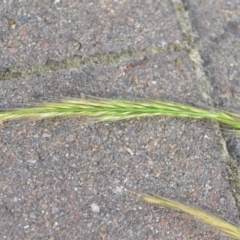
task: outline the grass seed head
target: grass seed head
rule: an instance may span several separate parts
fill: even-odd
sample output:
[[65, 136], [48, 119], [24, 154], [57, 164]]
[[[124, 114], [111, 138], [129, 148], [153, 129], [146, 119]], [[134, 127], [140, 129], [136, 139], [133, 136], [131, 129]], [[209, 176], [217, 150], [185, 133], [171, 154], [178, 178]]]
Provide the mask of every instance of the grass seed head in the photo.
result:
[[204, 223], [205, 223], [217, 229], [226, 234], [234, 239], [240, 239], [240, 228], [234, 225], [229, 223], [226, 221], [209, 214], [208, 214], [203, 211], [193, 207], [186, 205], [183, 204], [173, 200], [159, 196], [154, 196], [147, 194], [141, 194], [142, 199], [147, 202], [156, 204], [169, 208], [181, 211], [185, 213], [189, 214], [194, 217], [197, 218]]
[[47, 103], [42, 106], [20, 109], [4, 112], [0, 112], [0, 121], [3, 121], [20, 118], [46, 118], [60, 116], [80, 116], [92, 118], [98, 121], [114, 121], [139, 117], [151, 117], [155, 116], [174, 117], [178, 117], [200, 119], [208, 119], [220, 122], [221, 123], [229, 125], [234, 128], [240, 130], [240, 115], [234, 113], [230, 113], [219, 111], [212, 111], [181, 104], [177, 103], [172, 103], [153, 100], [138, 101], [116, 100], [107, 99], [101, 100], [95, 100], [69, 99], [64, 101], [53, 103]]

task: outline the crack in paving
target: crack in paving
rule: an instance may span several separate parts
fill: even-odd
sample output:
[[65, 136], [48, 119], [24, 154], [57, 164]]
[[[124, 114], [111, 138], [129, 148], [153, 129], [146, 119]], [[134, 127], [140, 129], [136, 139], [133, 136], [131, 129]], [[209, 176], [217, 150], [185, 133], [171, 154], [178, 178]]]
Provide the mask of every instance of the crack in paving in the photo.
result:
[[[195, 37], [192, 29], [192, 25], [187, 11], [184, 5], [185, 0], [172, 0], [180, 26], [181, 26], [183, 34], [188, 40], [190, 48], [188, 52], [190, 58], [195, 70], [197, 80], [199, 81], [201, 90], [203, 97], [206, 101], [209, 106], [214, 106], [214, 103], [210, 93], [211, 85], [204, 68], [204, 61], [201, 55], [199, 46], [196, 41], [196, 37]], [[230, 186], [230, 190], [236, 202], [238, 210], [238, 215], [240, 219], [240, 175], [238, 167], [234, 159], [231, 157], [227, 148], [227, 144], [223, 136], [223, 133], [220, 126], [218, 122], [214, 122], [213, 125], [217, 136], [222, 147], [222, 151], [224, 156], [226, 160], [227, 179]]]
[[175, 42], [168, 44], [163, 45], [159, 47], [148, 47], [143, 50], [134, 52], [132, 51], [112, 52], [105, 54], [98, 53], [85, 58], [79, 55], [75, 55], [66, 59], [62, 61], [53, 60], [49, 59], [44, 65], [33, 65], [28, 67], [24, 67], [16, 66], [5, 68], [0, 70], [0, 81], [11, 80], [11, 79], [22, 78], [35, 75], [48, 75], [54, 72], [61, 70], [80, 70], [84, 67], [89, 65], [96, 64], [102, 66], [108, 66], [122, 63], [129, 60], [139, 60], [144, 57], [155, 55], [166, 51], [173, 52], [189, 51], [190, 47], [188, 41], [175, 41]]

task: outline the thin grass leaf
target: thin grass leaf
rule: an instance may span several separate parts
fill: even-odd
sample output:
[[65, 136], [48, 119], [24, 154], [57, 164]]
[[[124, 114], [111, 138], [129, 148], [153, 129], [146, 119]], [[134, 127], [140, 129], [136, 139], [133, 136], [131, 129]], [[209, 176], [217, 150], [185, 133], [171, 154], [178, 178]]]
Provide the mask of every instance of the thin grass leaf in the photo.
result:
[[240, 228], [234, 225], [229, 223], [226, 221], [212, 215], [208, 214], [203, 211], [193, 207], [188, 206], [173, 200], [159, 196], [154, 196], [147, 194], [141, 194], [141, 198], [145, 201], [149, 203], [152, 203], [160, 205], [169, 208], [181, 211], [182, 212], [189, 214], [192, 216], [197, 218], [204, 223], [208, 224], [208, 225], [213, 227], [228, 235], [230, 237], [234, 239], [240, 239]]

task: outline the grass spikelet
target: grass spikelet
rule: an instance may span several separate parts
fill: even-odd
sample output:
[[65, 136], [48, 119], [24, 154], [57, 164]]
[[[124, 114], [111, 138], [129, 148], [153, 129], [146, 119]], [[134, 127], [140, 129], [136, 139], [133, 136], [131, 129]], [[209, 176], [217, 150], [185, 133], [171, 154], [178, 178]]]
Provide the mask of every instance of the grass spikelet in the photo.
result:
[[204, 223], [205, 223], [217, 229], [234, 239], [240, 239], [240, 228], [234, 225], [229, 223], [226, 221], [209, 214], [208, 214], [203, 211], [193, 207], [188, 206], [173, 200], [159, 196], [154, 196], [147, 194], [141, 194], [142, 199], [147, 202], [156, 204], [169, 208], [181, 211], [182, 212], [189, 214], [192, 216], [197, 218]]
[[214, 120], [224, 124], [226, 124], [240, 131], [240, 115], [233, 113], [211, 110], [207, 110], [182, 104], [165, 102], [153, 100], [137, 101], [102, 99], [89, 100], [75, 99], [62, 100], [64, 101], [54, 103], [50, 102], [42, 106], [33, 107], [0, 112], [0, 121], [3, 121], [21, 118], [45, 118], [61, 116], [76, 116], [89, 117], [99, 121], [113, 121], [127, 119], [129, 118], [142, 117], [163, 116], [168, 117], [181, 117], [199, 119], [205, 119]]

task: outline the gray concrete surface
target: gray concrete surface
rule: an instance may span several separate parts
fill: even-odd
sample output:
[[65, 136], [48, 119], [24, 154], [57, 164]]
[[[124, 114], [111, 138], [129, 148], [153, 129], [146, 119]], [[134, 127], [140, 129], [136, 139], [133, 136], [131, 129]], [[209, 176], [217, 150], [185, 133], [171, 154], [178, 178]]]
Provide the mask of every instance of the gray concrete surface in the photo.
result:
[[[131, 189], [158, 194], [196, 206], [239, 225], [238, 147], [240, 143], [235, 135], [217, 131], [219, 127], [215, 123], [185, 119], [168, 119], [159, 117], [100, 124], [89, 123], [77, 118], [58, 118], [38, 121], [30, 120], [9, 121], [0, 125], [0, 239], [127, 239], [229, 239], [222, 234], [182, 213], [146, 204], [126, 190]], [[238, 1], [146, 1], [78, 1], [44, 0], [40, 1], [4, 1], [0, 3], [0, 50], [0, 108], [5, 109], [28, 105], [34, 102], [66, 97], [80, 97], [84, 95], [126, 99], [147, 98], [162, 99], [200, 105], [212, 104], [216, 106], [238, 110], [239, 74], [238, 62], [239, 48], [239, 18]]]

